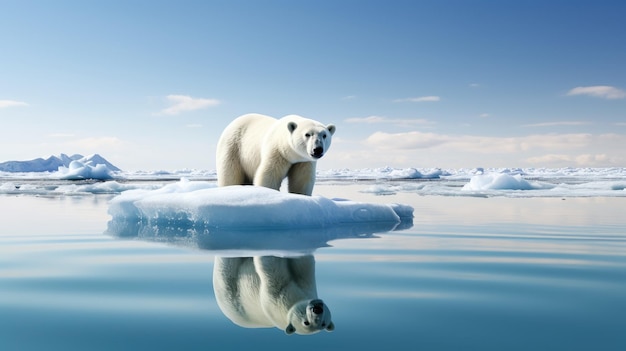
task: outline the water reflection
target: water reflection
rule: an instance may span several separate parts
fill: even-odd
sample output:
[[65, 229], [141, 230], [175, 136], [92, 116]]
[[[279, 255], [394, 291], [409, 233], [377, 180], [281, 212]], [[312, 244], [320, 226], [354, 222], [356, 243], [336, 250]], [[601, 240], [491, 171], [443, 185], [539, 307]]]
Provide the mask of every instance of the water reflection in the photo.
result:
[[375, 233], [380, 233], [411, 228], [413, 224], [413, 218], [402, 218], [401, 223], [377, 222], [372, 222], [311, 229], [305, 228], [295, 228], [287, 230], [242, 229], [224, 229], [184, 222], [180, 220], [170, 222], [166, 221], [148, 224], [141, 221], [113, 218], [108, 222], [106, 234], [122, 238], [137, 238], [142, 240], [159, 242], [214, 251], [224, 254], [228, 250], [228, 256], [250, 256], [251, 251], [258, 253], [262, 250], [266, 254], [292, 255], [297, 254], [309, 254], [318, 248], [328, 246], [328, 241], [351, 238], [370, 238], [375, 237]]
[[317, 295], [315, 272], [315, 263], [313, 255], [294, 257], [259, 256], [251, 257], [215, 257], [213, 284], [216, 299], [221, 311], [234, 323], [245, 328], [266, 328], [276, 327], [288, 334], [312, 334], [324, 330], [330, 331], [334, 330], [330, 309]]
[[329, 307], [317, 296], [314, 251], [321, 247], [326, 247], [331, 240], [351, 238], [374, 238], [374, 234], [410, 228], [413, 224], [412, 218], [402, 218], [401, 223], [375, 222], [335, 226], [328, 228], [278, 230], [227, 230], [190, 223], [186, 224], [183, 220], [144, 223], [114, 218], [108, 222], [107, 234], [122, 238], [134, 238], [208, 250], [215, 254], [213, 285], [217, 304], [225, 316], [238, 326], [249, 328], [279, 328], [287, 334], [312, 334], [323, 330], [332, 331], [335, 327]]

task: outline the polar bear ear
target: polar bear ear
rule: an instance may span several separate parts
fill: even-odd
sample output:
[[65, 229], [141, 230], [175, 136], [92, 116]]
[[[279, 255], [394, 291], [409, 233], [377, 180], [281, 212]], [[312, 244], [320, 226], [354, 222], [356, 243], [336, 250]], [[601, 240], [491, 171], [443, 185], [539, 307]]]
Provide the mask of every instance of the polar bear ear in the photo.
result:
[[288, 130], [291, 132], [289, 133], [293, 133], [297, 127], [297, 124], [294, 122], [289, 122], [288, 125]]
[[331, 124], [328, 124], [330, 125], [326, 125], [328, 126], [326, 127], [331, 134], [331, 135], [335, 135], [334, 134], [336, 130], [336, 129], [335, 125]]
[[329, 332], [334, 330], [335, 328], [334, 323], [332, 322], [330, 322], [326, 328], [327, 332], [328, 330]]
[[294, 333], [295, 333], [296, 329], [291, 323], [286, 327], [285, 332], [286, 334], [290, 335]]

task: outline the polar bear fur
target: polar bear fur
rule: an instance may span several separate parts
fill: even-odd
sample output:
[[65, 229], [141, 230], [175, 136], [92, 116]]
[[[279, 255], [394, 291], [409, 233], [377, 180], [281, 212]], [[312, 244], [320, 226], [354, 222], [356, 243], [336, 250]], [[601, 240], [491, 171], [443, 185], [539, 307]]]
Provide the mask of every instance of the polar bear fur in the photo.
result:
[[333, 331], [334, 327], [328, 307], [317, 296], [315, 276], [315, 263], [312, 255], [288, 258], [269, 256], [245, 257], [215, 257], [213, 284], [217, 303], [224, 314], [237, 325], [249, 328], [276, 327], [288, 334], [312, 334], [322, 330]]
[[218, 186], [239, 185], [257, 185], [279, 190], [283, 179], [288, 178], [288, 192], [293, 193], [311, 195], [315, 181], [316, 161], [328, 151], [336, 127], [331, 124], [326, 126], [319, 122], [295, 115], [291, 115], [278, 119], [258, 114], [246, 114], [236, 119], [225, 128], [218, 142], [216, 157]]

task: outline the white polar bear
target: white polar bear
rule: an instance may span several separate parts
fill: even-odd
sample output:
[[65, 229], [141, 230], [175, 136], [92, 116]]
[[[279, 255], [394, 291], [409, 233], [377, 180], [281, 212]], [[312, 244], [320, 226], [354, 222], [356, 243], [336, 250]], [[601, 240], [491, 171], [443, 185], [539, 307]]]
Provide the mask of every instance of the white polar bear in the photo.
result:
[[213, 283], [217, 303], [224, 314], [237, 325], [249, 328], [276, 327], [288, 334], [312, 334], [322, 330], [333, 331], [334, 327], [328, 307], [317, 296], [315, 276], [315, 263], [312, 255], [288, 258], [269, 256], [245, 257], [215, 257]]
[[278, 119], [258, 114], [246, 114], [236, 119], [225, 128], [218, 142], [216, 155], [218, 186], [239, 185], [257, 185], [279, 190], [283, 179], [288, 178], [288, 192], [293, 193], [311, 195], [315, 181], [316, 161], [328, 151], [336, 127], [332, 124], [325, 126], [320, 122], [295, 115], [291, 115]]

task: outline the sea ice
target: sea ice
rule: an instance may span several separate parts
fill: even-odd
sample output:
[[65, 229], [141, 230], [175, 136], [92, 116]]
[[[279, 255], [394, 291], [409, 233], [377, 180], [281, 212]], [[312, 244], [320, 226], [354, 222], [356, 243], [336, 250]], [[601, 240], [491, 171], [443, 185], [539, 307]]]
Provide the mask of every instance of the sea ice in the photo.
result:
[[463, 186], [462, 190], [465, 191], [501, 190], [542, 190], [554, 188], [554, 185], [540, 182], [532, 182], [522, 178], [523, 177], [519, 174], [512, 175], [504, 173], [490, 173], [492, 174], [477, 175], [473, 176], [467, 184]]
[[[330, 199], [319, 196], [306, 196], [282, 192], [262, 187], [244, 186], [216, 187], [214, 183], [183, 180], [155, 190], [128, 190], [110, 201], [109, 212], [112, 218], [108, 225], [108, 233], [125, 237], [134, 236], [159, 238], [170, 242], [184, 237], [198, 245], [222, 236], [220, 240], [212, 244], [211, 248], [227, 246], [224, 240], [245, 241], [248, 246], [257, 241], [266, 249], [269, 241], [281, 243], [284, 238], [296, 236], [307, 241], [313, 240], [323, 242], [339, 237], [348, 237], [408, 227], [412, 226], [413, 208], [408, 205], [363, 203], [340, 199]], [[200, 241], [198, 235], [204, 236]]]
[[297, 228], [318, 228], [341, 224], [368, 222], [391, 222], [397, 224], [401, 222], [401, 217], [412, 217], [413, 209], [407, 206], [395, 204], [391, 205], [363, 203], [344, 200], [334, 200], [319, 196], [306, 196], [282, 192], [262, 187], [248, 186], [215, 187], [214, 183], [183, 180], [156, 190], [128, 190], [110, 201], [109, 213], [114, 218], [132, 219], [152, 223], [177, 221], [187, 224], [192, 223], [218, 228], [274, 229]]

